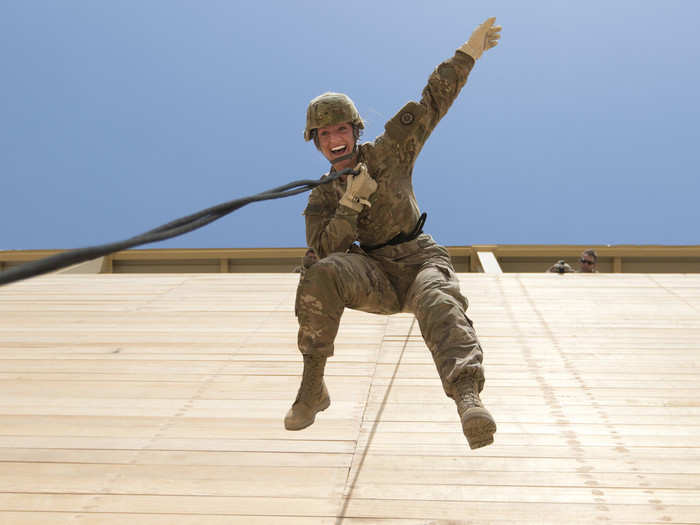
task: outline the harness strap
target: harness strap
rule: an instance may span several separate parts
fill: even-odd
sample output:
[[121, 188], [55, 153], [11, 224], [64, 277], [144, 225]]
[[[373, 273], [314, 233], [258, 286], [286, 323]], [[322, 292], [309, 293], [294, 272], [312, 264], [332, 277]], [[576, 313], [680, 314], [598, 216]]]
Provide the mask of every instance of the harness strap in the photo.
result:
[[419, 218], [413, 230], [407, 234], [401, 232], [385, 243], [376, 245], [361, 245], [361, 248], [366, 252], [375, 250], [390, 245], [396, 245], [411, 241], [418, 237], [423, 232], [423, 228], [428, 214], [424, 211]]

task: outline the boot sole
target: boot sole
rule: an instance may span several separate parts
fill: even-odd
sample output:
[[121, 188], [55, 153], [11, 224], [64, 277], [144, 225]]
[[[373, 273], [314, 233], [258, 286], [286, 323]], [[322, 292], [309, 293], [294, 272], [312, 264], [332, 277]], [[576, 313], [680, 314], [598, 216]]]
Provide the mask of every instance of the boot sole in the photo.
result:
[[486, 409], [475, 408], [467, 413], [462, 422], [463, 431], [469, 443], [470, 449], [477, 449], [491, 444], [495, 441], [493, 435], [496, 431], [496, 424]]
[[310, 419], [304, 421], [297, 425], [289, 424], [285, 419], [285, 430], [295, 431], [304, 429], [311, 425], [315, 422], [315, 417], [317, 413], [326, 410], [330, 405], [330, 400], [328, 397], [319, 407], [313, 414]]

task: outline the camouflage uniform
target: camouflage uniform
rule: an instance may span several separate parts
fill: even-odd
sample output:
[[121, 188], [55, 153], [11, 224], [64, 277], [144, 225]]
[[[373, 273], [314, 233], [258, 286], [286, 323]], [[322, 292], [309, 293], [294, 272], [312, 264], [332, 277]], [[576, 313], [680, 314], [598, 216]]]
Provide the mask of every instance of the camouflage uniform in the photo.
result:
[[296, 307], [299, 323], [298, 345], [302, 354], [327, 357], [333, 355], [333, 343], [344, 307], [379, 314], [414, 312], [425, 341], [433, 356], [446, 393], [451, 396], [451, 386], [458, 377], [468, 375], [475, 379], [480, 391], [483, 387], [482, 351], [471, 322], [466, 315], [467, 301], [460, 293], [459, 284], [446, 249], [435, 242], [430, 235], [422, 234], [410, 242], [371, 249], [366, 247], [384, 244], [401, 232], [412, 232], [421, 214], [412, 189], [412, 169], [417, 156], [429, 135], [460, 92], [475, 62], [469, 55], [457, 51], [455, 55], [438, 66], [429, 79], [419, 103], [409, 101], [385, 126], [385, 132], [373, 142], [358, 146], [357, 162], [364, 162], [379, 187], [369, 198], [372, 207], [366, 207], [359, 213], [339, 203], [345, 189], [345, 183], [339, 180], [317, 187], [311, 194], [305, 210], [307, 245], [314, 248], [320, 260], [306, 271], [297, 292]]

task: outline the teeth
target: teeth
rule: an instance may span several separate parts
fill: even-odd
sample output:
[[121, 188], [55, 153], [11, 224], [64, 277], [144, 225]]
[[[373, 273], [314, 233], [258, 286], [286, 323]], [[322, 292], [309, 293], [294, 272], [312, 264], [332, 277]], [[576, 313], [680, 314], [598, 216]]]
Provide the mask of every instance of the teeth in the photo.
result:
[[331, 149], [332, 152], [336, 153], [344, 150], [345, 148], [344, 144], [343, 146], [338, 146], [334, 148]]

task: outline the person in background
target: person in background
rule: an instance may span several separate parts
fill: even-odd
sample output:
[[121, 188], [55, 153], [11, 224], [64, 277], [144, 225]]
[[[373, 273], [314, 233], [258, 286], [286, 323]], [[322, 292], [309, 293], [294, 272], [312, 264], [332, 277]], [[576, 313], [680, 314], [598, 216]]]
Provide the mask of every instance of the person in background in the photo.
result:
[[302, 264], [294, 268], [294, 273], [300, 273], [302, 279], [307, 269], [318, 261], [318, 256], [313, 248], [308, 248], [305, 253], [302, 259]]
[[598, 273], [597, 264], [598, 255], [594, 249], [588, 249], [583, 251], [579, 260], [580, 267], [579, 269], [579, 273]]

